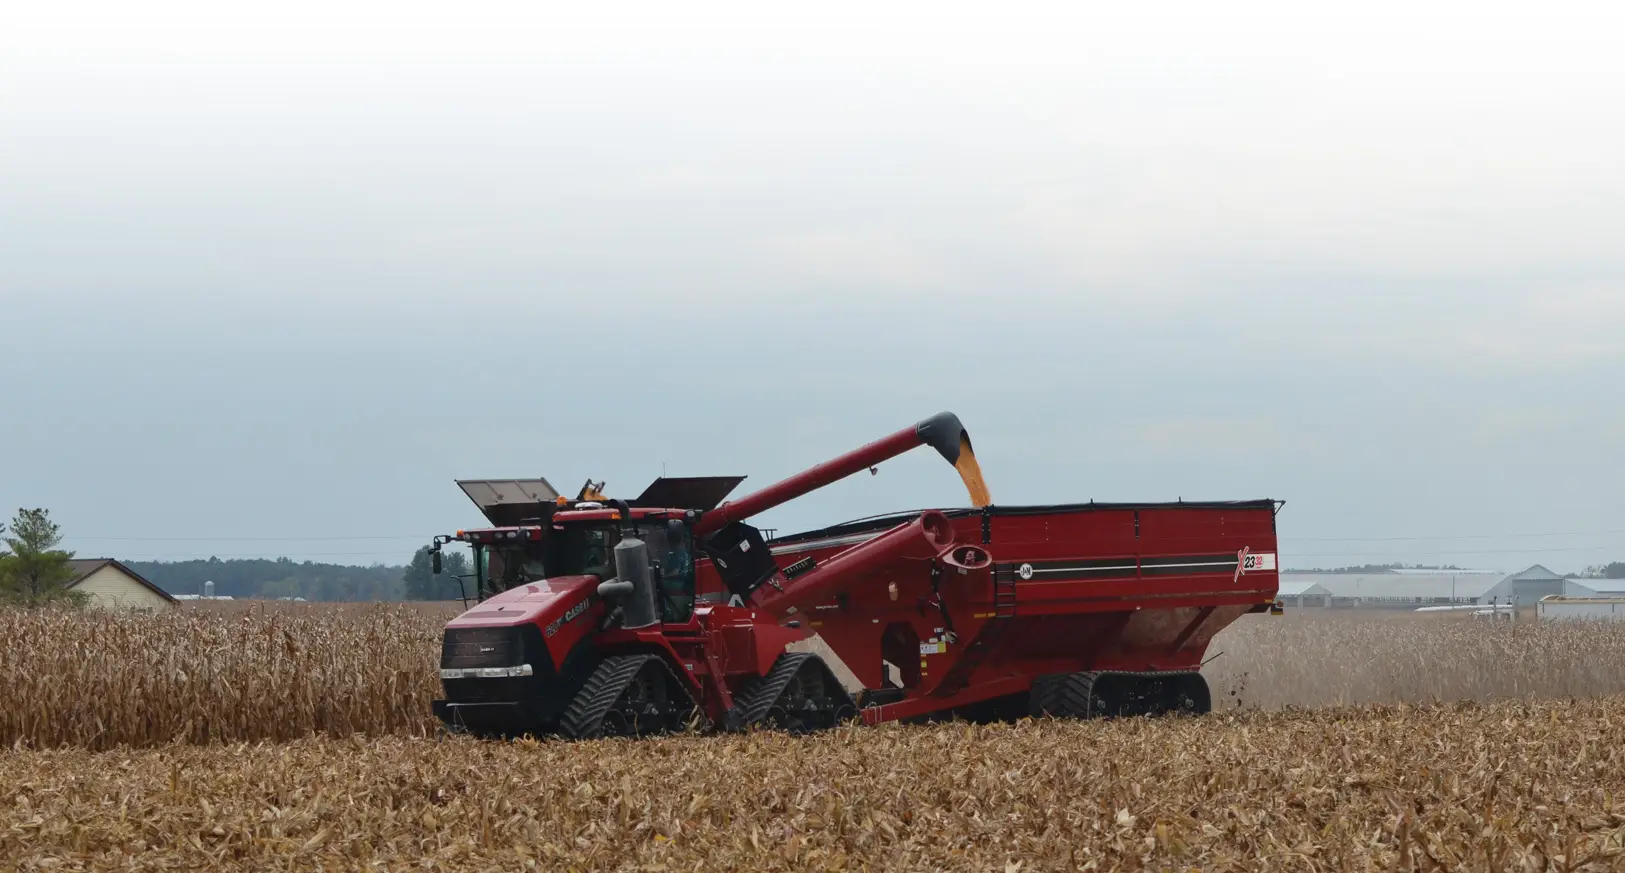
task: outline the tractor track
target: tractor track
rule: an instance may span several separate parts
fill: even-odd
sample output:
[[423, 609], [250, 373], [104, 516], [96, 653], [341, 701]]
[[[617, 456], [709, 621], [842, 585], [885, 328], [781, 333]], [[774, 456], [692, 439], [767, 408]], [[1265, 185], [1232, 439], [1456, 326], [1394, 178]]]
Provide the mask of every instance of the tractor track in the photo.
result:
[[[571, 739], [588, 739], [605, 735], [607, 720], [613, 732], [639, 736], [671, 730], [697, 709], [697, 704], [663, 658], [652, 654], [609, 656], [599, 664], [560, 718], [558, 728], [561, 735]], [[633, 682], [646, 672], [663, 681], [664, 694], [651, 699], [635, 699], [632, 693], [640, 690]], [[621, 719], [610, 719], [610, 715], [620, 715]], [[672, 699], [673, 694], [681, 695], [680, 699]]]
[[[768, 725], [776, 708], [787, 718], [797, 722], [791, 732], [803, 732], [807, 729], [805, 717], [827, 722], [823, 727], [832, 727], [848, 714], [855, 714], [857, 709], [849, 694], [839, 684], [825, 662], [814, 653], [785, 653], [780, 656], [766, 675], [753, 683], [736, 698], [743, 725]], [[817, 700], [801, 697], [792, 682], [802, 678], [807, 670], [814, 670], [814, 676], [822, 685], [821, 696], [826, 699], [827, 705], [820, 707]]]

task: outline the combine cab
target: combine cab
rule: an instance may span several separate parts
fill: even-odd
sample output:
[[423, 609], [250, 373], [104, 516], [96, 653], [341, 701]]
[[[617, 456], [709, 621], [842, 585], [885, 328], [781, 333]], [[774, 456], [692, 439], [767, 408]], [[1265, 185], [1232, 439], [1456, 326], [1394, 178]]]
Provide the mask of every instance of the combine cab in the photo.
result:
[[[609, 498], [590, 480], [574, 499], [564, 498], [543, 480], [460, 481], [493, 526], [435, 539], [433, 553], [454, 540], [472, 547], [478, 603], [445, 628], [437, 716], [450, 728], [484, 736], [557, 735], [572, 738], [660, 733], [688, 728], [818, 730], [856, 718], [866, 723], [956, 717], [977, 720], [1208, 712], [1212, 704], [1199, 668], [1212, 636], [1246, 613], [1277, 612], [1275, 501], [997, 506], [988, 497], [968, 436], [955, 415], [943, 413], [736, 501], [723, 502], [744, 477], [662, 478], [632, 502]], [[767, 540], [748, 518], [924, 444], [958, 469], [974, 505], [867, 519]], [[816, 636], [860, 687], [850, 689], [818, 653], [789, 649]]]

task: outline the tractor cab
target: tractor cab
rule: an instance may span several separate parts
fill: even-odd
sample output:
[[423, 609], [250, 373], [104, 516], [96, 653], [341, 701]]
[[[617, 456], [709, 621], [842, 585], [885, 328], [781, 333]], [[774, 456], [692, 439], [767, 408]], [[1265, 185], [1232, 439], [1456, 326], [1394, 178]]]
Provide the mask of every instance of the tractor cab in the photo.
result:
[[495, 527], [458, 530], [454, 536], [437, 536], [430, 547], [435, 571], [440, 573], [440, 549], [451, 542], [466, 543], [472, 552], [473, 600], [481, 601], [519, 586], [552, 578], [594, 576], [601, 582], [615, 578], [615, 547], [628, 537], [644, 542], [658, 595], [662, 623], [687, 624], [694, 612], [696, 543], [691, 526], [701, 513], [718, 503], [744, 477], [709, 477], [701, 479], [663, 479], [655, 481], [637, 500], [630, 502], [605, 497], [602, 482], [587, 481], [574, 500], [561, 496], [544, 480], [464, 480], [457, 482]]
[[636, 538], [644, 543], [660, 595], [662, 622], [684, 624], [691, 619], [695, 597], [695, 576], [693, 539], [681, 510], [635, 513], [631, 519], [601, 517], [605, 512], [588, 508], [559, 514], [548, 525], [462, 530], [451, 537], [437, 538], [437, 546], [449, 542], [464, 542], [472, 549], [475, 599], [482, 600], [520, 586], [553, 578], [591, 576], [602, 582], [615, 578], [614, 549], [623, 539]]

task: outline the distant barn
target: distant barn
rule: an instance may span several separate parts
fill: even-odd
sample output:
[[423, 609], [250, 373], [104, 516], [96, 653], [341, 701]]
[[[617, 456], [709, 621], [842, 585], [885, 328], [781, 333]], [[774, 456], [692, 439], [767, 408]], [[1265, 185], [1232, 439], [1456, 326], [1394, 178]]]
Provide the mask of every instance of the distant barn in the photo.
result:
[[1546, 596], [1565, 593], [1565, 580], [1540, 564], [1518, 573], [1508, 575], [1501, 572], [1476, 570], [1420, 570], [1398, 569], [1369, 573], [1283, 572], [1279, 578], [1280, 596], [1288, 605], [1375, 608], [1415, 608], [1425, 606], [1467, 605], [1515, 602], [1530, 607]]
[[73, 559], [69, 563], [74, 573], [68, 589], [88, 594], [90, 605], [103, 608], [153, 611], [172, 607], [176, 602], [175, 598], [119, 561], [112, 559]]

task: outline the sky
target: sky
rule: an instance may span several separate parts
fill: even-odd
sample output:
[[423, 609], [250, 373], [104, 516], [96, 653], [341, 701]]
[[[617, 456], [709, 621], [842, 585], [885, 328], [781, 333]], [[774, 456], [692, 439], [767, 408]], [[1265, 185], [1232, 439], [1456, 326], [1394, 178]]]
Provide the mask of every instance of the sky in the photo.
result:
[[[281, 3], [244, 11], [233, 4], [58, 2], [9, 12], [0, 51], [0, 507], [47, 507], [78, 555], [158, 559], [277, 556], [348, 563], [403, 562], [431, 536], [481, 522], [454, 479], [544, 476], [569, 493], [589, 477], [630, 498], [658, 475], [748, 475], [739, 495], [940, 411], [957, 412], [972, 435], [997, 504], [1278, 498], [1282, 562], [1296, 568], [1398, 561], [1517, 571], [1538, 561], [1562, 573], [1625, 558], [1625, 112], [1624, 13], [1600, 3], [822, 4], [796, 11], [737, 4]], [[967, 503], [955, 473], [923, 450], [769, 512], [759, 523], [787, 531], [888, 511]]]

